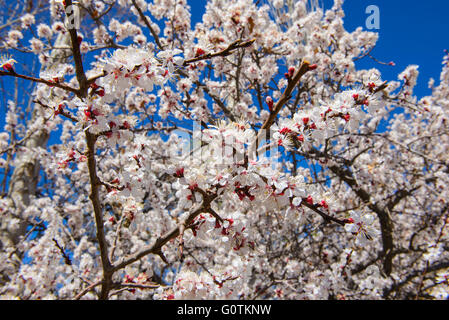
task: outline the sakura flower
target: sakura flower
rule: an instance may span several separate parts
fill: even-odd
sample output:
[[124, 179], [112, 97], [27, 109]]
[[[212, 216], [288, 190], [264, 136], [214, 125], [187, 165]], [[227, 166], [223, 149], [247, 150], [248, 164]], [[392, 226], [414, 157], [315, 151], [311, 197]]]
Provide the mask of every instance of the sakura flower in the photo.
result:
[[373, 240], [377, 236], [378, 232], [372, 225], [374, 223], [375, 219], [374, 215], [370, 213], [363, 214], [357, 211], [356, 211], [351, 214], [351, 219], [349, 219], [349, 223], [345, 224], [345, 230], [356, 236], [356, 240], [359, 245], [363, 245], [366, 244], [367, 240]]
[[180, 199], [179, 204], [178, 203], [179, 208], [186, 209], [191, 208], [193, 205], [194, 201], [196, 201], [195, 195], [191, 192], [193, 191], [187, 187], [185, 187], [182, 189], [177, 191], [176, 194], [177, 198]]
[[23, 34], [20, 31], [16, 30], [12, 30], [8, 32], [8, 38], [11, 42], [16, 43], [17, 43], [17, 41], [23, 38]]
[[140, 66], [147, 60], [151, 59], [153, 56], [146, 51], [130, 47], [132, 48], [120, 49], [116, 50], [111, 58], [107, 62], [114, 65], [118, 67], [125, 67], [128, 71], [132, 71], [136, 66]]
[[167, 50], [159, 52], [157, 55], [158, 58], [162, 59], [163, 66], [168, 68], [169, 73], [172, 74], [174, 71], [175, 65], [179, 67], [182, 66], [183, 62], [184, 62], [184, 58], [177, 56], [178, 54], [182, 53], [182, 51], [178, 49], [173, 49], [175, 50]]
[[175, 293], [174, 296], [175, 299], [199, 299], [203, 298], [212, 297], [216, 287], [210, 275], [204, 272], [199, 275], [191, 271], [187, 270], [182, 270], [177, 276], [175, 280], [173, 289]]
[[119, 196], [124, 198], [128, 198], [132, 197], [134, 200], [132, 201], [140, 201], [144, 195], [142, 186], [143, 182], [141, 174], [132, 174], [126, 171], [122, 173], [122, 177], [119, 179], [123, 187], [123, 189], [119, 192]]
[[35, 23], [35, 19], [34, 15], [28, 13], [21, 17], [22, 27], [23, 28], [27, 28], [31, 26], [31, 25]]
[[34, 38], [33, 38], [28, 42], [30, 42], [32, 50], [35, 53], [41, 53], [43, 51], [44, 45], [42, 41], [38, 39]]
[[38, 37], [43, 38], [49, 38], [51, 37], [53, 33], [50, 27], [42, 23], [38, 25], [37, 30]]

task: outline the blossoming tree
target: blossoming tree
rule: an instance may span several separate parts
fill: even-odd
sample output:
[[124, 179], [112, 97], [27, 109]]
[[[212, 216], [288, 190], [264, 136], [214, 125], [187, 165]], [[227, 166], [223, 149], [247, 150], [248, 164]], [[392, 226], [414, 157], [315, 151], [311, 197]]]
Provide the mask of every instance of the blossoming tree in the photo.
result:
[[[9, 298], [38, 299], [441, 299], [449, 297], [448, 279], [449, 159], [449, 54], [444, 59], [439, 86], [431, 82], [432, 95], [418, 99], [413, 92], [418, 76], [418, 66], [410, 66], [397, 76], [399, 81], [384, 81], [378, 69], [356, 70], [355, 61], [369, 56], [378, 35], [358, 28], [350, 34], [343, 27], [342, 0], [336, 0], [332, 9], [324, 11], [310, 1], [209, 0], [201, 22], [191, 27], [190, 7], [186, 0], [54, 0], [38, 2], [1, 27], [2, 49], [13, 53], [0, 62], [2, 80], [35, 85], [26, 104], [13, 97], [8, 101], [4, 130], [0, 135], [2, 179], [0, 257], [0, 296]], [[33, 55], [41, 71], [26, 67]], [[22, 62], [13, 52], [26, 52], [30, 60]], [[69, 22], [79, 18], [79, 28]]]

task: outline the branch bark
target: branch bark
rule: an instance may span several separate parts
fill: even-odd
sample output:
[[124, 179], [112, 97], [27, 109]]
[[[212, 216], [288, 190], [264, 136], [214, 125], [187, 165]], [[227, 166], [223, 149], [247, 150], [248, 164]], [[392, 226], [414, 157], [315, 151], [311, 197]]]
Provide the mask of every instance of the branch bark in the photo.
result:
[[187, 228], [199, 214], [210, 211], [210, 206], [212, 202], [217, 196], [216, 194], [208, 194], [204, 197], [203, 195], [203, 203], [199, 207], [193, 211], [177, 226], [156, 240], [155, 243], [129, 257], [125, 260], [113, 266], [112, 270], [115, 272], [119, 270], [149, 254], [160, 254], [162, 247], [171, 240], [179, 236], [183, 227]]

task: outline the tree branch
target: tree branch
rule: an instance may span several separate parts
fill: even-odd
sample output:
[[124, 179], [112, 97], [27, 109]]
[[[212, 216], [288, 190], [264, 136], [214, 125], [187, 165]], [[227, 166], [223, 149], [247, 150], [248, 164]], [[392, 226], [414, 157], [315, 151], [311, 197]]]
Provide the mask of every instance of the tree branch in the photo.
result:
[[251, 40], [245, 41], [241, 40], [237, 40], [230, 44], [228, 47], [221, 51], [214, 53], [209, 53], [201, 55], [197, 57], [185, 60], [183, 64], [185, 66], [189, 65], [189, 64], [203, 60], [211, 59], [215, 57], [225, 57], [232, 54], [234, 50], [238, 49], [239, 48], [245, 48], [250, 46], [255, 42], [255, 38]]
[[164, 235], [156, 240], [155, 243], [140, 251], [134, 254], [124, 261], [113, 266], [112, 269], [114, 272], [121, 269], [134, 262], [149, 254], [159, 254], [163, 246], [171, 240], [179, 236], [183, 225], [185, 229], [186, 227], [190, 226], [194, 219], [200, 214], [205, 212], [209, 212], [210, 204], [218, 195], [215, 194], [203, 196], [203, 202], [198, 209], [191, 212], [180, 224]]
[[30, 76], [19, 74], [15, 72], [5, 71], [1, 71], [0, 69], [0, 76], [10, 76], [27, 80], [39, 83], [42, 83], [47, 85], [51, 87], [57, 87], [76, 94], [78, 97], [80, 93], [78, 89], [73, 88], [67, 85], [47, 80]]

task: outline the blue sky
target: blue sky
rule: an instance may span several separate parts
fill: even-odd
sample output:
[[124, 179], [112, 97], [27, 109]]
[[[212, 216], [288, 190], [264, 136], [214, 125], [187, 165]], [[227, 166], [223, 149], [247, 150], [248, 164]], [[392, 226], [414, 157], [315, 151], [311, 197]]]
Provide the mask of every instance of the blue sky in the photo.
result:
[[[364, 26], [367, 15], [364, 10], [368, 5], [373, 4], [378, 6], [380, 10], [380, 21], [379, 40], [377, 46], [373, 51], [373, 56], [380, 60], [388, 62], [392, 61], [396, 62], [396, 67], [384, 66], [377, 66], [386, 80], [392, 80], [397, 78], [397, 74], [411, 64], [419, 65], [420, 76], [418, 80], [418, 85], [415, 92], [417, 96], [429, 95], [428, 81], [432, 76], [438, 84], [442, 65], [442, 59], [444, 55], [444, 49], [449, 49], [449, 21], [448, 17], [449, 9], [449, 1], [443, 0], [431, 0], [427, 1], [417, 0], [346, 0], [344, 6], [346, 14], [345, 28], [350, 31], [354, 30], [357, 26]], [[372, 64], [372, 61], [364, 61], [359, 65], [364, 68], [366, 64]]]
[[[420, 75], [415, 93], [419, 97], [431, 94], [428, 88], [428, 81], [432, 76], [438, 83], [445, 49], [449, 49], [449, 0], [431, 0], [427, 1], [417, 0], [346, 0], [343, 7], [346, 14], [344, 21], [346, 30], [353, 31], [359, 26], [363, 26], [366, 31], [365, 22], [369, 15], [365, 13], [367, 5], [378, 5], [380, 12], [380, 29], [371, 31], [379, 32], [379, 41], [372, 54], [376, 59], [386, 62], [395, 61], [396, 67], [380, 65], [368, 58], [361, 61], [357, 64], [360, 68], [370, 68], [375, 67], [381, 71], [385, 80], [397, 80], [397, 75], [405, 69], [409, 64], [419, 64]], [[200, 22], [207, 0], [187, 0], [192, 9], [192, 23]], [[334, 0], [317, 0], [327, 9], [331, 8]]]

